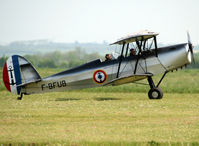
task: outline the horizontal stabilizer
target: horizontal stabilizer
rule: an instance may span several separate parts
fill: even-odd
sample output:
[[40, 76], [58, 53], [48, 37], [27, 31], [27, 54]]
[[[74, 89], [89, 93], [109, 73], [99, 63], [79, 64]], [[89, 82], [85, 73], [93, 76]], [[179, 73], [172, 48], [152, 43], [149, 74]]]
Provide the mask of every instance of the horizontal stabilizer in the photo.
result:
[[24, 83], [17, 85], [17, 87], [21, 87], [31, 83], [40, 82], [41, 80], [42, 79], [39, 79], [35, 80]]
[[152, 76], [152, 74], [148, 74], [150, 73], [146, 74], [138, 74], [125, 77], [121, 77], [113, 80], [106, 84], [104, 85], [113, 85], [111, 86], [119, 85], [127, 83], [129, 83], [140, 80], [147, 78], [148, 76]]

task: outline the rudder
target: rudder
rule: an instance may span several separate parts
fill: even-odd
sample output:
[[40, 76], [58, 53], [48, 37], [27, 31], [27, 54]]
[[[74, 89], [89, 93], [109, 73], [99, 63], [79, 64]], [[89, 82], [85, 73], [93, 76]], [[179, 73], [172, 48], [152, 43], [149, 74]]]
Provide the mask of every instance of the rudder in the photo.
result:
[[34, 82], [40, 80], [41, 80], [41, 78], [37, 71], [35, 69], [30, 62], [23, 57], [18, 55], [14, 55], [10, 57], [9, 57], [7, 61], [5, 63], [3, 71], [3, 81], [6, 88], [11, 92], [18, 95], [21, 93], [21, 86], [22, 84], [26, 84], [30, 82]]

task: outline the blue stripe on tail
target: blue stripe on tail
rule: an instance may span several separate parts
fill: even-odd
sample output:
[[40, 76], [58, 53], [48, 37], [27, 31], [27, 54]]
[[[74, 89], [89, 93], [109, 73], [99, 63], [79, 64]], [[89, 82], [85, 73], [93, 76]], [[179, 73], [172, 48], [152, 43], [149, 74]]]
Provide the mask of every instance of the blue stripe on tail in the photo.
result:
[[[15, 75], [16, 85], [20, 85], [21, 83], [21, 76], [19, 64], [18, 57], [18, 55], [13, 55], [12, 58], [14, 70]], [[21, 87], [17, 87], [17, 93], [19, 96], [21, 89]]]

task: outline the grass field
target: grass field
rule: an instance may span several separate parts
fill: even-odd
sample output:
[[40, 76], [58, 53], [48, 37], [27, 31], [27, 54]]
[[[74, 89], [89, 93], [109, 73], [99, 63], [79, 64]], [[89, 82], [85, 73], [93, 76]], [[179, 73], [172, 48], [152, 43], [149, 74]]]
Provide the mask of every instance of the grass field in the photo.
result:
[[[17, 101], [15, 96], [7, 92], [2, 86], [0, 93], [0, 144], [41, 144], [56, 145], [60, 144], [71, 145], [160, 145], [199, 145], [199, 79], [198, 75], [199, 70], [184, 70], [179, 72], [168, 74], [161, 86], [164, 92], [166, 91], [162, 100], [149, 100], [147, 96], [148, 86], [130, 84], [116, 87], [90, 89], [74, 91], [59, 93], [43, 94], [24, 96], [23, 101]], [[47, 69], [45, 70], [39, 70], [41, 76], [58, 72], [55, 70]], [[156, 82], [160, 76], [155, 77]]]
[[167, 143], [195, 143], [199, 142], [199, 94], [166, 94], [163, 100], [149, 100], [145, 93], [100, 93], [78, 92], [70, 92], [35, 95], [26, 96], [22, 101], [17, 101], [14, 96], [3, 90], [0, 94], [0, 143], [11, 143], [15, 144], [20, 143], [53, 144], [58, 143], [71, 145], [75, 144], [79, 145], [84, 144], [93, 145], [98, 144], [117, 145], [136, 144], [147, 144], [148, 142]]

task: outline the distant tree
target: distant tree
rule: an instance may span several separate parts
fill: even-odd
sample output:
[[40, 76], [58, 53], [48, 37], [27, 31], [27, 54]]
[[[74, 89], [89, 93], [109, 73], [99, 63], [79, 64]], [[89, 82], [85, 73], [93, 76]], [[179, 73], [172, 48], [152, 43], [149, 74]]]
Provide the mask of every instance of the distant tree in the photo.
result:
[[[36, 67], [43, 68], [72, 68], [83, 64], [87, 62], [91, 61], [95, 59], [101, 58], [101, 57], [98, 53], [94, 53], [88, 54], [82, 49], [79, 47], [75, 48], [77, 49], [70, 51], [62, 53], [64, 52], [61, 52], [57, 51], [44, 54], [39, 53], [34, 55], [25, 55], [24, 57]], [[4, 63], [7, 59], [8, 58], [4, 56], [0, 58], [0, 67], [3, 67]]]
[[49, 59], [45, 59], [39, 63], [38, 67], [45, 68], [56, 68], [57, 67], [54, 61]]
[[63, 62], [57, 67], [62, 68], [69, 68], [69, 66], [68, 62]]
[[4, 56], [0, 58], [0, 67], [3, 67], [5, 63], [8, 58], [9, 57]]

